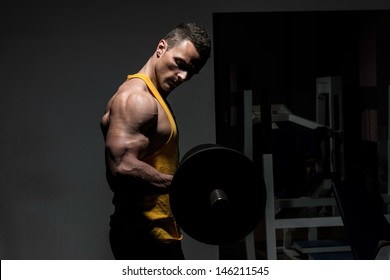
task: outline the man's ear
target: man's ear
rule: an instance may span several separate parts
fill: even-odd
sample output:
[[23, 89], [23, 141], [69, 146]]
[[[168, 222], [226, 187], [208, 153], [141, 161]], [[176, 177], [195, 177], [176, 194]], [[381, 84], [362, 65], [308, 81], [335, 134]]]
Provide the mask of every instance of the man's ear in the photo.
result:
[[166, 41], [163, 39], [159, 41], [156, 51], [156, 54], [158, 58], [166, 51], [168, 46]]

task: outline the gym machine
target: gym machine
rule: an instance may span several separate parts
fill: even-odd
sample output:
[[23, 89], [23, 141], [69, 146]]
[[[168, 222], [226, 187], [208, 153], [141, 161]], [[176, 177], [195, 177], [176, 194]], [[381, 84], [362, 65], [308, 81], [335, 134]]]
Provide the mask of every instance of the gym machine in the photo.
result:
[[[267, 188], [266, 223], [266, 233], [267, 259], [277, 259], [277, 252], [281, 250], [291, 258], [295, 258], [293, 250], [288, 250], [291, 246], [291, 229], [300, 228], [308, 228], [308, 240], [317, 240], [317, 228], [321, 227], [342, 226], [341, 216], [335, 215], [324, 217], [316, 217], [294, 218], [277, 219], [276, 215], [278, 211], [284, 208], [293, 208], [304, 207], [309, 208], [329, 206], [332, 207], [336, 205], [334, 198], [330, 196], [326, 197], [318, 196], [322, 189], [330, 189], [332, 178], [325, 178], [318, 188], [311, 196], [306, 196], [290, 198], [279, 198], [275, 197], [274, 179], [274, 156], [272, 151], [263, 154], [264, 180]], [[343, 126], [341, 114], [342, 107], [341, 80], [337, 77], [317, 78], [316, 107], [317, 114], [315, 122], [295, 115], [283, 104], [276, 104], [270, 105], [269, 114], [271, 115], [272, 129], [278, 129], [277, 123], [284, 122], [290, 122], [311, 130], [322, 128], [326, 129], [329, 134], [327, 146], [328, 167], [318, 165], [316, 168], [320, 173], [325, 167], [331, 174], [340, 170], [341, 177], [343, 177], [343, 163], [344, 165], [342, 134]], [[247, 104], [246, 111], [251, 110], [253, 113], [251, 118], [245, 118], [246, 123], [254, 124], [262, 121], [262, 116], [266, 115], [268, 112], [262, 112], [259, 106], [250, 106], [249, 101], [243, 101]], [[277, 229], [283, 229], [283, 247], [277, 247], [276, 232]], [[244, 99], [250, 99], [253, 91], [246, 91], [244, 94]], [[328, 248], [325, 250], [338, 250], [342, 247], [336, 248]], [[340, 141], [336, 145], [336, 135]]]

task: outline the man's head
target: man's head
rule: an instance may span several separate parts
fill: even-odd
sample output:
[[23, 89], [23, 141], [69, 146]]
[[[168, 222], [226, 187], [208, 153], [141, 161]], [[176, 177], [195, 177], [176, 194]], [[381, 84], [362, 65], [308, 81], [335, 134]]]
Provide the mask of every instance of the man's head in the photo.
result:
[[199, 65], [199, 69], [202, 68], [207, 61], [210, 56], [211, 48], [211, 41], [209, 36], [206, 30], [201, 26], [195, 23], [184, 23], [179, 25], [171, 31], [163, 38], [168, 44], [168, 50], [173, 47], [177, 46], [180, 43], [186, 40], [190, 41], [194, 45], [200, 56]]
[[156, 85], [159, 91], [161, 91], [167, 94], [184, 82], [189, 80], [193, 75], [198, 73], [205, 64], [210, 56], [211, 45], [211, 41], [207, 32], [203, 27], [193, 23], [189, 23], [185, 24], [181, 24], [168, 33], [164, 38], [160, 40], [155, 53], [154, 68], [154, 76], [156, 80]]

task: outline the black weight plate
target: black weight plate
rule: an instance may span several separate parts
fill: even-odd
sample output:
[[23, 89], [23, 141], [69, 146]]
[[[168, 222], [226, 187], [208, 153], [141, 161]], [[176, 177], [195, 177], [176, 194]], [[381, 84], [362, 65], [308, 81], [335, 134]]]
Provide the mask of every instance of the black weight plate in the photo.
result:
[[[170, 203], [173, 215], [183, 231], [196, 240], [209, 244], [218, 245], [236, 242], [243, 238], [253, 231], [264, 215], [266, 199], [266, 190], [262, 173], [252, 161], [240, 152], [214, 144], [203, 144], [193, 148], [185, 154], [173, 178], [170, 193]], [[215, 204], [210, 203], [210, 195], [216, 188], [221, 190], [227, 195], [227, 203]]]

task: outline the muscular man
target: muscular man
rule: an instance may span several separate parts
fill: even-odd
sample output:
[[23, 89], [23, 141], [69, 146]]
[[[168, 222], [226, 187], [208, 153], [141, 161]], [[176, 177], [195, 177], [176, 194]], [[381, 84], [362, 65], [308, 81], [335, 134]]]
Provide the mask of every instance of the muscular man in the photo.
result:
[[211, 42], [206, 30], [197, 24], [180, 24], [160, 40], [154, 53], [138, 73], [129, 76], [109, 101], [101, 121], [101, 126], [105, 142], [106, 170], [107, 180], [114, 194], [113, 201], [115, 209], [110, 222], [110, 242], [114, 257], [118, 259], [184, 259], [181, 247], [182, 234], [171, 213], [169, 202], [169, 187], [179, 162], [177, 131], [175, 120], [166, 99], [171, 91], [200, 71], [210, 57]]

